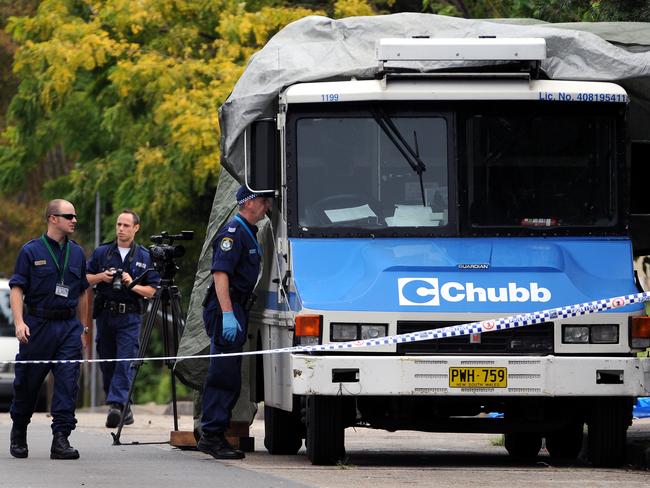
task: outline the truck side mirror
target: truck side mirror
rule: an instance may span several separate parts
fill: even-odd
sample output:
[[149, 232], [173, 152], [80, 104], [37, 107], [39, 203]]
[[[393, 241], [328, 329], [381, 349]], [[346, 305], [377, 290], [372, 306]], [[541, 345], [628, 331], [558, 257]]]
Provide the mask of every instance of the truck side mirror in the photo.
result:
[[630, 223], [629, 234], [632, 242], [633, 252], [633, 256], [639, 256], [650, 255], [650, 214], [630, 214]]
[[265, 118], [254, 121], [247, 130], [250, 134], [250, 150], [249, 157], [245, 159], [245, 182], [250, 189], [256, 192], [266, 192], [275, 191], [278, 186], [278, 133], [275, 119], [271, 118]]

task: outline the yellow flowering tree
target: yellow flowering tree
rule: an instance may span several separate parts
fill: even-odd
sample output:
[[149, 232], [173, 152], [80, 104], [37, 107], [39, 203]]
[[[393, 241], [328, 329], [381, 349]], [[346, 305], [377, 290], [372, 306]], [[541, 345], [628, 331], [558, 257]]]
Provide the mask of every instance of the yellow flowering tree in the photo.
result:
[[[7, 195], [29, 185], [30, 176], [46, 165], [54, 151], [60, 157], [59, 172], [45, 180], [43, 197], [64, 196], [72, 200], [86, 222], [93, 218], [95, 195], [98, 191], [104, 204], [105, 235], [109, 235], [114, 223], [112, 218], [122, 207], [130, 207], [143, 214], [144, 235], [164, 228], [171, 231], [189, 227], [201, 233], [205, 227], [219, 170], [219, 131], [217, 110], [228, 96], [250, 56], [283, 26], [304, 16], [322, 12], [298, 7], [292, 8], [263, 0], [250, 5], [229, 0], [42, 0], [33, 16], [13, 17], [7, 21], [7, 31], [17, 45], [13, 68], [20, 85], [10, 105], [9, 120], [0, 149], [0, 193]], [[82, 229], [88, 242], [92, 229], [88, 224]], [[199, 234], [192, 245], [199, 249], [202, 239]]]

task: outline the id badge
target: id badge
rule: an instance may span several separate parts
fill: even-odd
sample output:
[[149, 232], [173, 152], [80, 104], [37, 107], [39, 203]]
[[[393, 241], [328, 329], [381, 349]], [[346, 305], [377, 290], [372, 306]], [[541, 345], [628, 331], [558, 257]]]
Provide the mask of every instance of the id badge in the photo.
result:
[[62, 283], [60, 283], [56, 285], [55, 291], [55, 295], [66, 298], [68, 297], [70, 288], [66, 285]]

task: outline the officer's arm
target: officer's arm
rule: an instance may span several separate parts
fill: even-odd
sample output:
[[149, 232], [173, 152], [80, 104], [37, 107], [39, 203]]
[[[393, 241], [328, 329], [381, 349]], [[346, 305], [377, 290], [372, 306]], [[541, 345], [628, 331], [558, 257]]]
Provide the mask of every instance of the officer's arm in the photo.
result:
[[90, 285], [93, 286], [101, 282], [111, 282], [114, 272], [110, 270], [105, 270], [105, 271], [95, 274], [86, 273], [86, 277]]
[[27, 343], [30, 334], [29, 327], [25, 324], [23, 314], [23, 305], [24, 293], [22, 288], [18, 286], [12, 286], [10, 293], [10, 302], [15, 328], [15, 335], [20, 342]]
[[229, 312], [233, 311], [231, 299], [229, 293], [229, 278], [227, 273], [219, 271], [215, 271], [213, 275], [215, 286], [216, 293], [219, 303], [222, 312]]
[[81, 323], [85, 326], [87, 326], [88, 316], [88, 299], [87, 295], [89, 292], [90, 288], [86, 289], [79, 297], [77, 308], [78, 317]]
[[133, 292], [145, 298], [152, 298], [155, 294], [156, 290], [153, 286], [147, 285], [136, 285], [130, 290]]

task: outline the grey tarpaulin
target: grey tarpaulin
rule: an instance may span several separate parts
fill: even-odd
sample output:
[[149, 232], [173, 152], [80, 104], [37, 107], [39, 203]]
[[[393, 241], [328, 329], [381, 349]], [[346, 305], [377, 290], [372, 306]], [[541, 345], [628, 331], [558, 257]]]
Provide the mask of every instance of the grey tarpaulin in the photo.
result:
[[[552, 79], [616, 81], [625, 87], [631, 97], [630, 120], [632, 139], [650, 142], [650, 23], [596, 23], [550, 24], [527, 19], [474, 20], [414, 13], [404, 13], [385, 16], [355, 17], [338, 20], [315, 16], [306, 17], [289, 25], [276, 34], [251, 60], [227, 101], [220, 110], [222, 165], [230, 174], [222, 172], [215, 198], [192, 295], [186, 329], [181, 341], [180, 355], [205, 353], [209, 341], [203, 330], [200, 304], [208, 280], [211, 255], [210, 243], [219, 227], [233, 210], [233, 192], [237, 185], [231, 174], [241, 181], [243, 173], [242, 133], [250, 123], [270, 108], [282, 89], [294, 83], [329, 79], [374, 78], [378, 70], [375, 54], [375, 40], [386, 37], [475, 37], [483, 35], [506, 37], [544, 37], [547, 41], [548, 59], [542, 63], [543, 70]], [[186, 381], [196, 385], [201, 385], [207, 366], [207, 361], [185, 361], [177, 364], [177, 370]], [[452, 64], [437, 62], [419, 65], [423, 71], [432, 71]], [[247, 413], [237, 414], [239, 406], [234, 415], [243, 421]]]
[[[241, 144], [240, 137], [246, 127], [274, 101], [281, 89], [295, 83], [327, 79], [372, 78], [377, 74], [378, 65], [375, 59], [375, 41], [381, 38], [422, 36], [439, 37], [472, 37], [494, 35], [501, 37], [542, 37], [546, 39], [548, 58], [541, 66], [550, 79], [618, 81], [630, 90], [634, 105], [640, 99], [647, 105], [650, 95], [650, 24], [644, 23], [516, 24], [484, 20], [475, 20], [414, 13], [403, 13], [393, 15], [369, 17], [355, 17], [339, 20], [313, 16], [307, 17], [288, 25], [272, 38], [252, 59], [220, 112], [222, 164], [231, 174], [241, 177], [243, 173], [243, 160], [237, 147]], [[635, 125], [633, 129], [645, 132], [633, 137], [650, 141], [650, 123]], [[430, 71], [461, 63], [433, 62], [421, 65], [423, 70]], [[650, 110], [645, 110], [645, 115], [650, 122]], [[628, 87], [627, 80], [634, 81]]]

